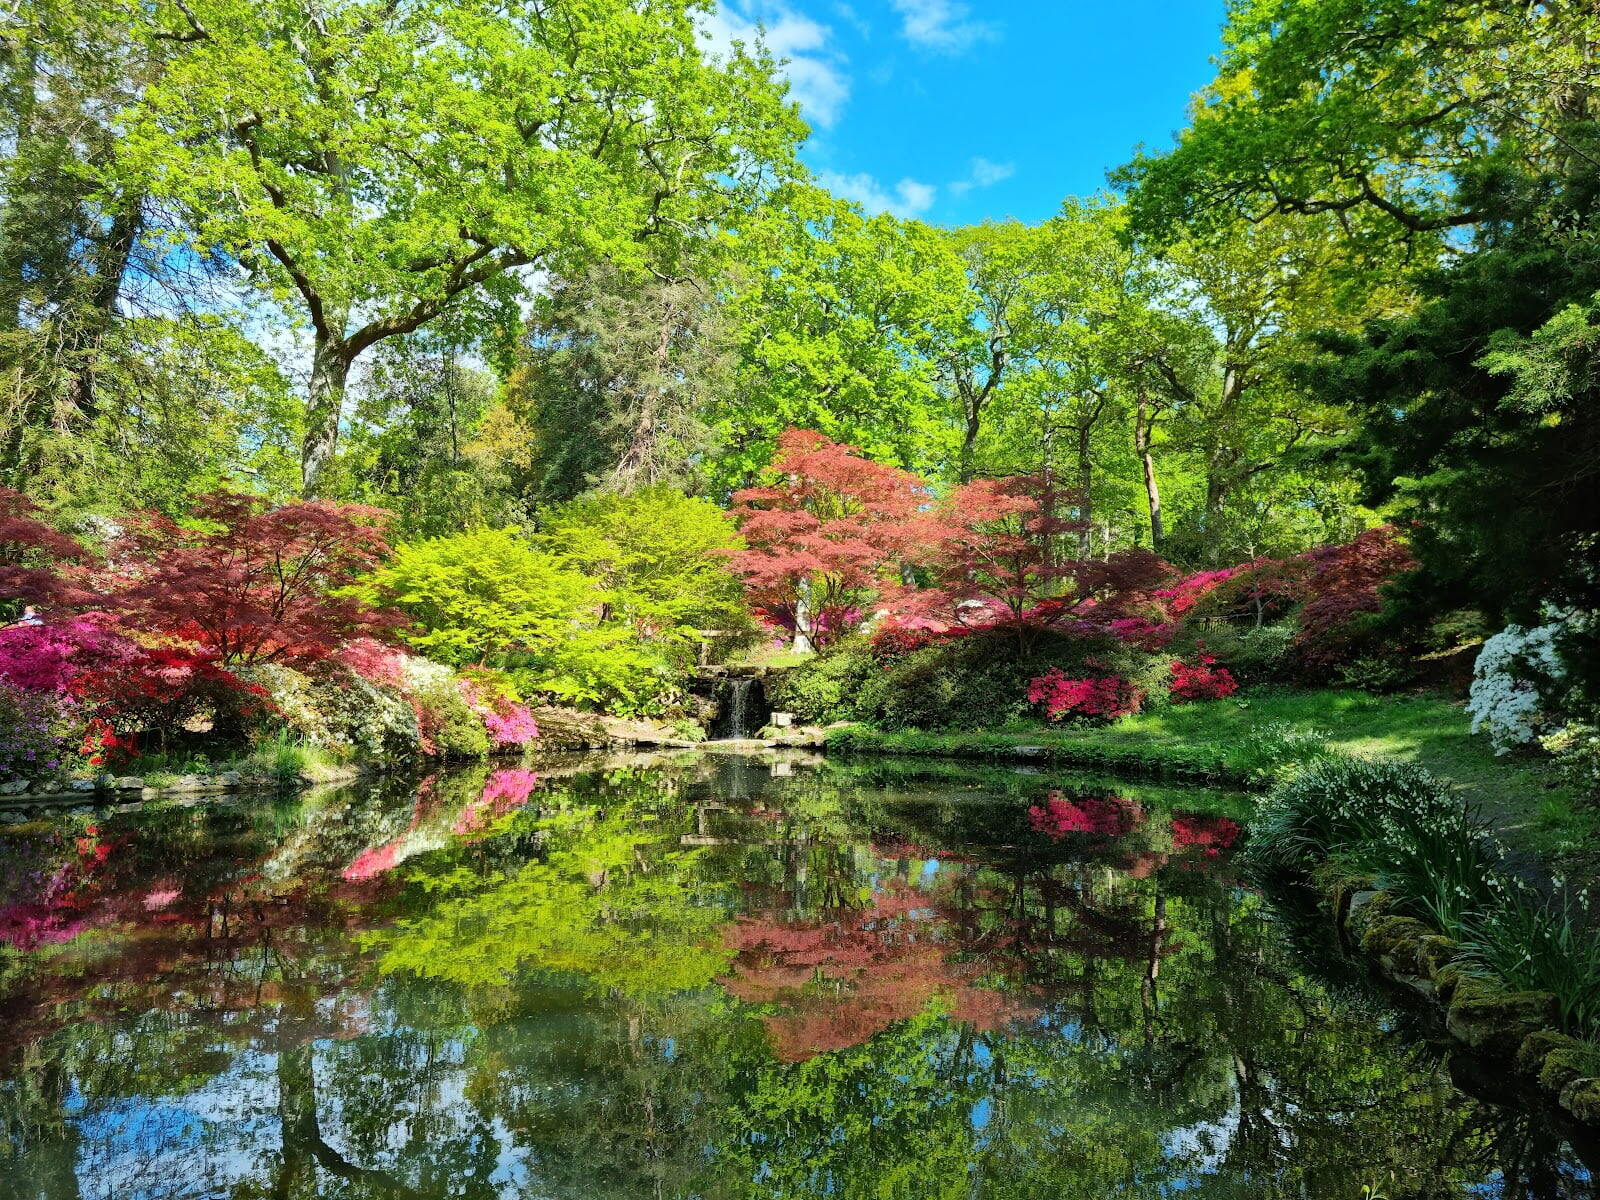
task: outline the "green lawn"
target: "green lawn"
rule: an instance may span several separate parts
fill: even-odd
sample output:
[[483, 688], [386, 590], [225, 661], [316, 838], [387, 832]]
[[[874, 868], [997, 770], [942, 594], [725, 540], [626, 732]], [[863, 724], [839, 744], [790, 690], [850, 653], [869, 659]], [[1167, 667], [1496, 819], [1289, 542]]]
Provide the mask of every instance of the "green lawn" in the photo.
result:
[[1460, 703], [1441, 696], [1381, 697], [1357, 691], [1264, 689], [1227, 700], [1194, 703], [1130, 717], [1106, 727], [1018, 728], [978, 733], [839, 731], [830, 745], [849, 751], [1008, 758], [1020, 747], [1041, 747], [1033, 756], [1052, 762], [1133, 771], [1163, 777], [1261, 785], [1277, 764], [1294, 759], [1293, 734], [1320, 733], [1328, 750], [1365, 758], [1391, 758], [1415, 762], [1454, 782], [1464, 794], [1480, 805], [1507, 843], [1545, 855], [1570, 856], [1600, 853], [1600, 814], [1539, 760], [1517, 756], [1495, 757], [1486, 738], [1469, 735], [1469, 720]]

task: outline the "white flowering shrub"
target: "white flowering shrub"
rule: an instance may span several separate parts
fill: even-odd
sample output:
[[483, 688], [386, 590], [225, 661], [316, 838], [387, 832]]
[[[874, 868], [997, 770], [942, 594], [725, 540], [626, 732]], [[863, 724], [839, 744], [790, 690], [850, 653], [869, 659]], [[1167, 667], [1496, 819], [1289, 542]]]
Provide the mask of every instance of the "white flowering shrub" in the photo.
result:
[[1555, 619], [1534, 628], [1512, 625], [1486, 641], [1476, 661], [1467, 710], [1472, 719], [1471, 732], [1487, 732], [1497, 754], [1504, 754], [1519, 746], [1530, 744], [1561, 724], [1554, 705], [1564, 688], [1567, 672], [1557, 644], [1573, 619], [1570, 614], [1552, 614]]
[[420, 749], [421, 739], [417, 716], [409, 702], [395, 689], [370, 682], [349, 669], [338, 668], [317, 679], [280, 664], [257, 664], [239, 669], [239, 676], [266, 688], [283, 724], [311, 745], [373, 758], [396, 758], [414, 756]]

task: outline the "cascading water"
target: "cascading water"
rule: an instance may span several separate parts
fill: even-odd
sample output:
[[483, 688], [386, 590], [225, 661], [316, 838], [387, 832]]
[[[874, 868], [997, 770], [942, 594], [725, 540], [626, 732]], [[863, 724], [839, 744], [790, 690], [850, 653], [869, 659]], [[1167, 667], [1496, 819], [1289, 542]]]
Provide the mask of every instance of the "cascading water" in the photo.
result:
[[713, 728], [714, 737], [719, 740], [752, 738], [766, 722], [769, 714], [761, 681], [756, 678], [735, 676], [722, 681], [718, 688], [719, 710]]

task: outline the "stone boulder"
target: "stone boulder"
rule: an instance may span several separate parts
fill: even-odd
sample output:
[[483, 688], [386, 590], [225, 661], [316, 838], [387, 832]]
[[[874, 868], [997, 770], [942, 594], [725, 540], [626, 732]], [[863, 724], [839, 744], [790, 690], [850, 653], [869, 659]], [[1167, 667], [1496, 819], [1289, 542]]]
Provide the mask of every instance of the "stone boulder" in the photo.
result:
[[1447, 1028], [1452, 1036], [1474, 1049], [1496, 1054], [1512, 1061], [1529, 1034], [1556, 1026], [1558, 1013], [1556, 998], [1551, 993], [1539, 991], [1509, 992], [1480, 977], [1465, 975], [1456, 984], [1447, 1014]]

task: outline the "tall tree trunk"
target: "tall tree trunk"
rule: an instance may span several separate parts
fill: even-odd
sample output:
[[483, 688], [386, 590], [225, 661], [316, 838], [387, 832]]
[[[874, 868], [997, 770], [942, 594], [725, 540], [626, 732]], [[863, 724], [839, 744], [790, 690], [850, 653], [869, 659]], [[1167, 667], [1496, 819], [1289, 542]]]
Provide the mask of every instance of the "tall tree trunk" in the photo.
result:
[[1159, 554], [1165, 536], [1163, 516], [1158, 481], [1154, 465], [1152, 447], [1153, 419], [1149, 413], [1148, 394], [1141, 384], [1137, 402], [1135, 426], [1135, 446], [1141, 462], [1150, 523], [1152, 549]]
[[82, 424], [93, 420], [98, 412], [96, 389], [100, 355], [116, 317], [116, 309], [133, 251], [143, 225], [142, 202], [136, 197], [125, 200], [122, 209], [114, 217], [96, 257], [96, 274], [85, 311], [74, 319], [69, 348], [72, 370], [66, 396], [67, 407], [62, 415], [64, 424]]
[[1079, 546], [1079, 558], [1087, 560], [1092, 554], [1092, 531], [1093, 509], [1092, 495], [1093, 469], [1091, 454], [1092, 424], [1086, 423], [1077, 428], [1077, 443], [1078, 485], [1081, 492], [1081, 503], [1079, 515], [1082, 526], [1078, 536]]
[[345, 342], [319, 334], [314, 348], [312, 370], [310, 379], [305, 432], [302, 449], [302, 492], [308, 499], [318, 496], [327, 483], [327, 475], [336, 449], [352, 357]]
[[964, 484], [972, 481], [975, 473], [975, 449], [981, 426], [981, 402], [969, 399], [965, 404], [965, 425], [962, 444], [958, 459], [958, 483]]

